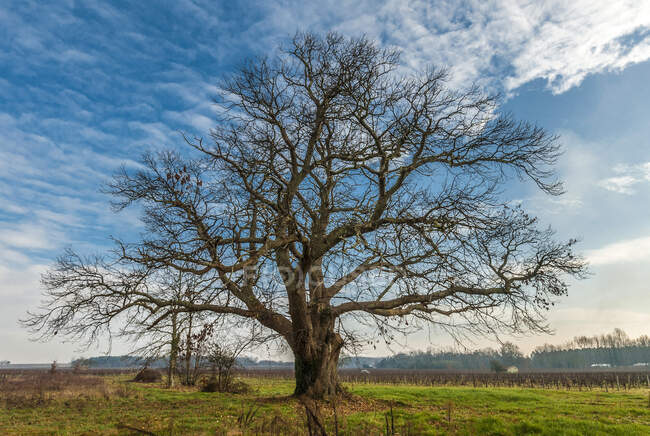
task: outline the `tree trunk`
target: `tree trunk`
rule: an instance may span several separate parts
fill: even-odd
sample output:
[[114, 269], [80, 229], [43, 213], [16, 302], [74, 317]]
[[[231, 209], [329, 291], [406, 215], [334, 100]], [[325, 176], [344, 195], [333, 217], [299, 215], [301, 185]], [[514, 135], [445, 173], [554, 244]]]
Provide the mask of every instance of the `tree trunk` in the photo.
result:
[[188, 317], [188, 324], [186, 337], [184, 363], [185, 363], [184, 374], [185, 379], [183, 384], [188, 385], [193, 385], [191, 378], [191, 364], [192, 348], [194, 344], [192, 340], [193, 318], [193, 314], [190, 313]]
[[176, 371], [176, 367], [177, 357], [176, 355], [173, 351], [170, 355], [168, 373], [168, 388], [173, 388], [174, 386], [174, 375]]
[[296, 386], [293, 394], [297, 396], [304, 395], [314, 399], [322, 399], [336, 395], [341, 390], [338, 381], [337, 367], [340, 352], [343, 342], [340, 335], [330, 331], [325, 336], [324, 340], [319, 341], [311, 337], [303, 346], [294, 347], [295, 371]]
[[179, 336], [177, 322], [177, 313], [173, 313], [171, 318], [172, 322], [172, 329], [170, 345], [170, 352], [168, 372], [168, 388], [174, 388], [174, 377], [176, 372], [178, 355], [179, 341]]

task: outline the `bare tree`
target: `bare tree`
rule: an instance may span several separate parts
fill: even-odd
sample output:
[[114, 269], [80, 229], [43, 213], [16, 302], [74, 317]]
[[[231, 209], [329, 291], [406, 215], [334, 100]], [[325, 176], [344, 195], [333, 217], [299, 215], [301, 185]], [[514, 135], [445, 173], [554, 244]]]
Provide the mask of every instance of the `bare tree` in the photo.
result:
[[211, 367], [212, 374], [211, 378], [204, 387], [204, 390], [209, 391], [225, 392], [230, 391], [234, 388], [233, 383], [234, 370], [239, 356], [245, 351], [254, 346], [266, 343], [271, 339], [259, 325], [251, 324], [249, 330], [241, 329], [233, 329], [234, 326], [222, 322], [215, 327], [215, 331], [222, 333], [211, 338], [207, 348], [207, 360]]
[[[194, 153], [146, 155], [143, 160], [146, 169], [137, 172], [121, 171], [109, 186], [118, 210], [134, 204], [143, 206], [147, 235], [135, 243], [117, 242], [117, 262], [143, 276], [167, 268], [198, 276], [215, 275], [215, 286], [194, 302], [185, 299], [172, 303], [187, 310], [220, 313], [253, 320], [282, 336], [295, 357], [296, 393], [318, 398], [337, 392], [337, 360], [344, 345], [356, 345], [355, 321], [374, 323], [388, 341], [395, 330], [421, 324], [463, 326], [476, 333], [507, 331], [545, 331], [544, 314], [554, 298], [568, 292], [564, 276], [583, 276], [586, 264], [571, 253], [575, 241], [556, 242], [550, 229], [538, 229], [536, 219], [510, 204], [503, 194], [504, 185], [516, 178], [531, 181], [546, 194], [561, 195], [562, 185], [554, 178], [553, 167], [561, 152], [556, 138], [542, 129], [498, 112], [498, 98], [484, 94], [476, 87], [457, 92], [446, 87], [447, 72], [435, 68], [413, 75], [401, 75], [398, 51], [380, 48], [366, 39], [347, 39], [334, 33], [323, 37], [300, 33], [278, 58], [253, 60], [222, 84], [219, 102], [225, 109], [211, 133], [212, 142], [186, 138]], [[80, 265], [65, 259], [43, 280], [51, 303], [28, 324], [42, 332], [52, 332], [67, 326], [69, 332], [77, 333], [78, 299], [94, 282], [76, 273]], [[142, 293], [140, 284], [130, 279], [125, 294]]]
[[[122, 328], [119, 334], [132, 340], [138, 346], [130, 353], [145, 358], [146, 361], [156, 360], [164, 356], [168, 356], [168, 387], [173, 387], [176, 374], [180, 374], [182, 383], [194, 385], [200, 368], [201, 352], [213, 331], [212, 327], [216, 322], [226, 323], [225, 315], [211, 312], [187, 310], [179, 301], [194, 303], [211, 290], [215, 280], [209, 276], [201, 277], [174, 270], [166, 269], [158, 272], [149, 281], [156, 280], [156, 288], [149, 282], [149, 289], [155, 289], [159, 298], [158, 302], [148, 304], [141, 316], [134, 316], [133, 310], [126, 310], [128, 305], [117, 306], [129, 315], [128, 329]], [[177, 365], [182, 359], [183, 367]]]

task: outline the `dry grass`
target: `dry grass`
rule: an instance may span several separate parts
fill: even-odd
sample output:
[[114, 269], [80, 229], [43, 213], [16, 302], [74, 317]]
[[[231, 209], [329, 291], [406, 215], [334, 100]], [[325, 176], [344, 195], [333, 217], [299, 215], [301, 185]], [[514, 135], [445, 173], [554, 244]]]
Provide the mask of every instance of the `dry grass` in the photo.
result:
[[36, 407], [40, 405], [46, 405], [54, 401], [62, 401], [74, 399], [88, 400], [93, 399], [109, 399], [115, 397], [129, 397], [137, 394], [127, 383], [116, 383], [113, 379], [95, 375], [77, 374], [70, 372], [53, 372], [28, 371], [19, 373], [0, 373], [0, 404], [5, 408]]

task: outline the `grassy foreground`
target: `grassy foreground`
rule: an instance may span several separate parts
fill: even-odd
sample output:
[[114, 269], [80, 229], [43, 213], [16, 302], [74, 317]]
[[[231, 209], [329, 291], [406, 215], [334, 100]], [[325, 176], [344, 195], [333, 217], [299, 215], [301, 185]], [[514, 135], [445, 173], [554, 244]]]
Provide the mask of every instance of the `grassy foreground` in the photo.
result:
[[[280, 379], [242, 379], [252, 388], [248, 394], [201, 393], [194, 389], [182, 388], [167, 391], [158, 384], [138, 384], [128, 382], [130, 375], [95, 377], [95, 381], [71, 385], [49, 392], [42, 389], [30, 396], [10, 395], [0, 399], [0, 435], [71, 435], [96, 434], [203, 435], [306, 434], [304, 409], [298, 401], [290, 397], [293, 381]], [[343, 435], [386, 434], [387, 425], [400, 435], [475, 434], [509, 435], [534, 434], [594, 435], [603, 434], [635, 435], [650, 434], [649, 390], [634, 390], [625, 392], [571, 391], [513, 388], [428, 387], [404, 385], [348, 384], [349, 398], [338, 403], [336, 417], [339, 433]], [[325, 404], [321, 410], [330, 434], [334, 434], [333, 404]]]

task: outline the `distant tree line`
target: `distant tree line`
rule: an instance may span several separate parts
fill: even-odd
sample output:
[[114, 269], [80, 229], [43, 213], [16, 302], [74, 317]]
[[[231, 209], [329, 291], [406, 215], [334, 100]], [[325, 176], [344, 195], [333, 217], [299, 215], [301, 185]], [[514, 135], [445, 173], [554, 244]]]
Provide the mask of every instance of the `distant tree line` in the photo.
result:
[[[86, 358], [75, 358], [71, 362], [72, 367], [76, 364], [89, 368], [138, 368], [146, 366], [153, 368], [164, 368], [168, 366], [170, 360], [166, 357], [155, 359], [126, 355], [124, 356], [101, 356]], [[253, 357], [244, 356], [236, 358], [236, 365], [240, 367], [263, 367], [265, 368], [272, 367], [293, 368], [293, 362], [269, 360], [265, 359], [259, 360]], [[194, 366], [194, 359], [190, 362]], [[202, 359], [206, 361], [209, 359]]]
[[615, 366], [631, 366], [637, 364], [650, 363], [650, 336], [643, 335], [635, 339], [630, 338], [622, 329], [615, 329], [612, 333], [592, 336], [579, 336], [564, 344], [557, 346], [546, 344], [536, 348], [531, 354], [530, 359], [532, 368], [582, 368], [600, 364]]
[[[376, 358], [347, 356], [341, 360], [340, 366], [344, 368], [362, 367], [372, 367], [389, 369], [435, 369], [458, 370], [501, 370], [513, 365], [521, 369], [577, 369], [588, 368], [593, 365], [632, 366], [639, 364], [650, 364], [650, 336], [643, 335], [635, 339], [631, 338], [621, 329], [615, 329], [612, 333], [592, 336], [579, 336], [566, 343], [558, 345], [545, 344], [536, 348], [529, 356], [525, 356], [516, 344], [504, 342], [499, 349], [488, 348], [472, 351], [442, 350], [415, 351], [407, 353], [400, 353], [384, 358]], [[76, 360], [82, 360], [84, 366], [95, 368], [110, 368], [141, 367], [147, 364], [151, 367], [167, 367], [168, 359], [148, 359], [131, 356], [102, 356]], [[240, 367], [292, 367], [294, 363], [271, 360], [258, 360], [253, 357], [241, 356], [236, 358], [236, 365]]]
[[149, 360], [141, 357], [131, 356], [126, 355], [124, 356], [101, 356], [86, 358], [78, 358], [71, 361], [72, 366], [78, 365], [90, 368], [136, 368], [146, 366], [160, 368], [167, 366], [167, 360], [162, 358], [153, 360]]
[[620, 329], [615, 329], [612, 333], [592, 336], [579, 336], [568, 342], [560, 345], [546, 344], [536, 348], [529, 356], [525, 356], [516, 345], [508, 342], [503, 343], [499, 350], [488, 348], [467, 352], [452, 350], [434, 350], [399, 353], [376, 362], [376, 368], [422, 369], [488, 370], [510, 366], [521, 368], [548, 369], [573, 369], [588, 368], [594, 365], [625, 366], [641, 365], [650, 363], [650, 337], [646, 335], [633, 339]]
[[407, 353], [400, 353], [383, 359], [376, 364], [376, 368], [419, 369], [475, 370], [504, 369], [509, 366], [525, 367], [529, 366], [529, 359], [524, 356], [516, 345], [507, 342], [502, 345], [500, 350], [489, 348], [467, 352], [452, 350], [438, 350], [418, 351]]

